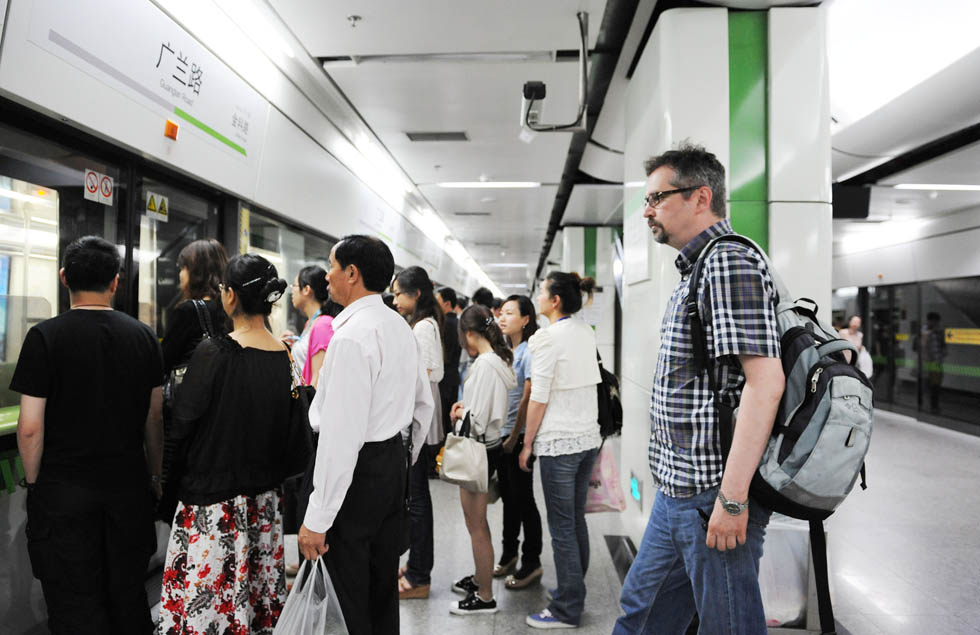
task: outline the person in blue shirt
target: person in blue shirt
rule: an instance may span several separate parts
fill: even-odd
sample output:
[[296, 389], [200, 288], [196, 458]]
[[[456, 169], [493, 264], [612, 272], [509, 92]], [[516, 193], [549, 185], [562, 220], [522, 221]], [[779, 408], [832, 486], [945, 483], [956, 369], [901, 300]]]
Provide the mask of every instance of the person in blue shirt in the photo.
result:
[[[523, 447], [523, 432], [530, 393], [531, 357], [527, 341], [538, 328], [534, 306], [528, 296], [512, 295], [502, 303], [499, 323], [514, 352], [513, 368], [517, 377], [517, 387], [510, 391], [507, 421], [501, 432], [505, 439], [503, 447], [504, 452], [498, 478], [503, 507], [503, 550], [494, 571], [494, 577], [507, 577], [505, 585], [509, 591], [524, 588], [541, 578], [542, 526], [533, 491], [533, 472], [521, 470], [518, 461], [519, 452], [513, 450]], [[518, 555], [519, 537], [523, 525], [524, 540], [520, 564], [518, 568]]]

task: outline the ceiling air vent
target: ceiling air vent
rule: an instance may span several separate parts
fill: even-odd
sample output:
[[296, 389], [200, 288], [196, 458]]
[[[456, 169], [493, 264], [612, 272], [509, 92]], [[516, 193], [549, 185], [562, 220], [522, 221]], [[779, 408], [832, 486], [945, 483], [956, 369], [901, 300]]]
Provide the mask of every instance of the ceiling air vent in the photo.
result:
[[465, 141], [469, 141], [467, 134], [463, 131], [454, 131], [450, 132], [405, 132], [411, 142]]

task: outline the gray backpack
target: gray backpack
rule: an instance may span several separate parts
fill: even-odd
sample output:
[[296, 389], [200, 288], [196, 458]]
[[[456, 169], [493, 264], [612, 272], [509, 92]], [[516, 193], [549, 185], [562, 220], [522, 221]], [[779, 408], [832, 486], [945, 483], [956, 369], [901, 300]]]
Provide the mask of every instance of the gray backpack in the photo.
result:
[[[686, 310], [690, 320], [694, 359], [697, 369], [706, 369], [720, 419], [719, 432], [725, 465], [730, 451], [737, 411], [720, 401], [714, 373], [714, 361], [707, 353], [707, 342], [697, 303], [697, 290], [707, 255], [716, 244], [723, 242], [739, 243], [756, 251], [765, 260], [780, 299], [776, 308], [782, 362], [786, 384], [771, 436], [750, 487], [751, 498], [767, 508], [784, 515], [808, 521], [818, 604], [821, 632], [827, 634], [836, 632], [830, 594], [825, 535], [822, 521], [834, 512], [851, 490], [860, 474], [862, 490], [866, 488], [864, 462], [870, 441], [873, 413], [873, 385], [855, 366], [858, 352], [850, 342], [840, 339], [836, 331], [819, 322], [816, 303], [806, 298], [793, 300], [773, 269], [765, 253], [750, 239], [736, 234], [728, 234], [715, 239], [704, 248], [691, 275]], [[844, 351], [851, 351], [850, 362], [845, 358]]]
[[[691, 322], [695, 361], [699, 368], [708, 368], [712, 389], [717, 396], [712, 360], [707, 357], [705, 335], [698, 308], [696, 291], [707, 255], [718, 242], [733, 242], [748, 246], [760, 254], [769, 267], [779, 298], [776, 310], [780, 337], [781, 359], [786, 379], [786, 385], [772, 433], [751, 487], [752, 497], [771, 510], [802, 520], [823, 520], [832, 514], [852, 489], [860, 474], [864, 489], [864, 460], [869, 446], [872, 427], [873, 389], [869, 380], [854, 366], [858, 352], [850, 342], [840, 339], [836, 330], [821, 324], [816, 315], [817, 305], [809, 299], [792, 300], [762, 250], [748, 238], [733, 233], [715, 239], [704, 248], [691, 276], [687, 308]], [[731, 443], [735, 413], [720, 403], [722, 448], [726, 462]], [[850, 362], [845, 358], [844, 351], [851, 351]]]

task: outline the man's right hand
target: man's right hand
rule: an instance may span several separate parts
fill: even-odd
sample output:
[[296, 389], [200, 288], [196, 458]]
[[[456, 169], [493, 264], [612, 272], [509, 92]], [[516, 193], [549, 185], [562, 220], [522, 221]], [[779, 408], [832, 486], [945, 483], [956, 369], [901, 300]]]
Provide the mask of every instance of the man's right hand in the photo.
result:
[[300, 553], [306, 560], [315, 560], [329, 551], [329, 546], [326, 542], [326, 534], [315, 532], [301, 525], [298, 534], [297, 540]]
[[512, 453], [517, 444], [518, 439], [518, 435], [514, 434], [510, 434], [504, 442], [503, 445], [503, 449], [504, 453], [508, 454]]

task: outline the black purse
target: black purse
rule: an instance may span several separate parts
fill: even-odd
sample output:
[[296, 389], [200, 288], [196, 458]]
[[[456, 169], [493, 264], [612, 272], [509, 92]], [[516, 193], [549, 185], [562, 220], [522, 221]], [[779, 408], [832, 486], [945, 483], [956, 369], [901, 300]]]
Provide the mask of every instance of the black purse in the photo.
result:
[[[168, 373], [163, 386], [163, 412], [165, 421], [169, 420], [173, 410], [177, 391], [184, 378], [189, 363], [189, 359], [184, 363], [177, 365]], [[214, 330], [210, 314], [204, 301], [197, 299], [189, 300], [194, 306], [203, 335], [202, 339], [211, 339], [214, 335]]]
[[292, 377], [290, 409], [283, 464], [285, 478], [283, 483], [284, 497], [283, 523], [285, 533], [297, 533], [306, 513], [309, 497], [313, 490], [313, 474], [316, 456], [315, 452], [316, 440], [309, 421], [309, 409], [315, 395], [315, 388], [303, 383], [290, 352], [289, 359]]

